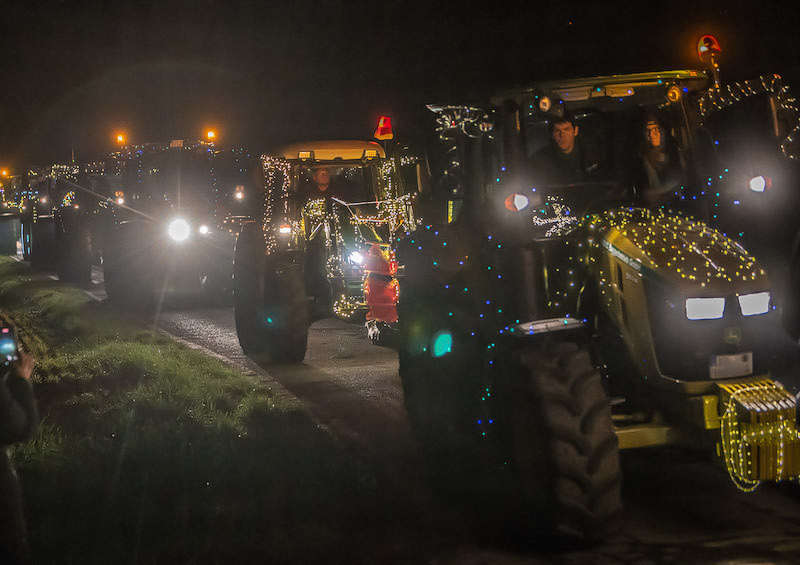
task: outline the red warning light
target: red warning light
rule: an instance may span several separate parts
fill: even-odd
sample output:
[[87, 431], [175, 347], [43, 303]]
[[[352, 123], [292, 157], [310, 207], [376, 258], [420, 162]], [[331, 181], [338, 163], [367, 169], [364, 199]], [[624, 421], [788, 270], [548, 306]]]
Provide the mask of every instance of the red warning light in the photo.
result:
[[378, 121], [378, 125], [375, 131], [374, 138], [381, 140], [389, 140], [393, 139], [393, 134], [391, 122], [391, 117], [387, 116], [380, 116]]
[[721, 53], [721, 48], [717, 39], [712, 35], [704, 35], [698, 40], [697, 51], [699, 58], [704, 61], [711, 56]]

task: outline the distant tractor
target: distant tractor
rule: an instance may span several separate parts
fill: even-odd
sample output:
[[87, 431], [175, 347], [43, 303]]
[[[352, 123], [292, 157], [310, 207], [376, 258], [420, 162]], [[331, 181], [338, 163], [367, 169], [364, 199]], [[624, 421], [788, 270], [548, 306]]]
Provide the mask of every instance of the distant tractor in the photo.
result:
[[212, 142], [185, 143], [179, 140], [166, 144], [150, 144], [130, 147], [113, 155], [108, 161], [104, 179], [120, 183], [123, 189], [121, 212], [106, 226], [102, 253], [106, 290], [111, 301], [134, 307], [160, 302], [169, 293], [203, 293], [211, 300], [220, 300], [230, 293], [234, 241], [242, 222], [260, 215], [261, 195], [251, 181], [254, 160], [243, 147], [224, 148]]
[[212, 142], [185, 143], [180, 139], [167, 143], [127, 145], [98, 162], [69, 165], [55, 165], [40, 171], [21, 204], [23, 254], [37, 267], [55, 270], [61, 280], [89, 285], [93, 265], [102, 266], [107, 294], [113, 302], [132, 308], [147, 307], [160, 301], [168, 291], [202, 292], [215, 301], [231, 293], [233, 246], [241, 222], [253, 218], [253, 208], [260, 214], [261, 195], [253, 192], [251, 171], [254, 159], [241, 147], [224, 148]]
[[237, 333], [244, 352], [255, 354], [267, 353], [274, 362], [300, 362], [305, 355], [308, 329], [312, 319], [333, 316], [346, 320], [365, 320], [370, 338], [377, 343], [383, 343], [397, 322], [398, 278], [402, 272], [393, 251], [399, 234], [404, 234], [414, 222], [410, 195], [405, 186], [416, 186], [416, 166], [410, 160], [387, 154], [383, 146], [375, 141], [336, 140], [302, 142], [285, 147], [275, 154], [262, 156], [261, 161], [265, 188], [263, 218], [244, 224], [237, 240], [234, 269], [235, 293], [234, 302]]

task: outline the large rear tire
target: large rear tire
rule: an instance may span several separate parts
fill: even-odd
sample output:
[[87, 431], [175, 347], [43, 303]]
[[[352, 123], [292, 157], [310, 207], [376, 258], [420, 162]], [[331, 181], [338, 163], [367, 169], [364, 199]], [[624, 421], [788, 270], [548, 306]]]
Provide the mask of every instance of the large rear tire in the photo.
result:
[[234, 310], [238, 339], [245, 354], [266, 354], [273, 363], [299, 363], [305, 358], [309, 324], [309, 308], [302, 268], [300, 264], [288, 257], [269, 257], [265, 255], [265, 245], [261, 228], [256, 223], [248, 223], [243, 225], [236, 243], [234, 262]]
[[91, 274], [92, 256], [89, 231], [82, 218], [71, 212], [63, 212], [56, 218], [56, 237], [58, 241], [59, 254], [56, 266], [56, 270], [60, 280], [88, 287], [91, 281]]
[[133, 309], [148, 309], [152, 307], [156, 296], [154, 269], [152, 263], [152, 251], [142, 242], [147, 240], [145, 226], [132, 222], [121, 224], [107, 233], [103, 257], [104, 280], [106, 293], [110, 301], [123, 307]]
[[514, 463], [527, 508], [548, 534], [554, 534], [569, 541], [597, 542], [611, 531], [622, 508], [620, 491], [621, 477], [618, 444], [612, 421], [609, 403], [600, 375], [593, 366], [588, 352], [573, 343], [557, 342], [527, 348], [519, 354], [520, 370], [511, 398]]
[[31, 224], [31, 246], [30, 259], [32, 268], [36, 270], [50, 270], [54, 265], [56, 256], [55, 247], [56, 242], [55, 235], [55, 225], [52, 217], [42, 218], [41, 216], [36, 222]]

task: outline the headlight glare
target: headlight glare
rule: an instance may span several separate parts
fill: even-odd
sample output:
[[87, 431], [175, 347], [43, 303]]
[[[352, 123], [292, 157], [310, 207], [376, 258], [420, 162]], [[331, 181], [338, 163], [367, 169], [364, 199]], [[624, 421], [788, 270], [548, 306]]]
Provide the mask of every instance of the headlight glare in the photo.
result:
[[739, 303], [741, 310], [743, 316], [749, 316], [767, 313], [769, 309], [770, 299], [771, 297], [770, 292], [759, 292], [750, 294], [738, 296]]
[[201, 235], [206, 235], [210, 233], [210, 229], [208, 225], [203, 224], [199, 226], [198, 231]]
[[771, 181], [770, 177], [760, 175], [750, 179], [749, 184], [749, 189], [754, 192], [763, 192], [771, 186]]
[[688, 298], [685, 303], [687, 319], [692, 320], [718, 319], [723, 317], [725, 302], [725, 298]]
[[510, 211], [514, 212], [518, 212], [523, 210], [528, 207], [529, 203], [529, 198], [522, 194], [517, 193], [513, 193], [505, 199], [505, 207]]
[[175, 218], [168, 225], [167, 231], [170, 238], [177, 242], [184, 242], [190, 235], [191, 229], [189, 223], [185, 220], [181, 218]]
[[358, 251], [354, 251], [350, 253], [348, 257], [350, 262], [355, 264], [362, 265], [364, 264], [364, 258], [362, 254]]

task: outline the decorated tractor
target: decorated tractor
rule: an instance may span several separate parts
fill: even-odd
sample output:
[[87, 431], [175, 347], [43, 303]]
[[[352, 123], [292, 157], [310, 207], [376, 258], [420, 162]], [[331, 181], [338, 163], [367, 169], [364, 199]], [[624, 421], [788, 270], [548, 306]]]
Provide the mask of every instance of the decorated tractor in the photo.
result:
[[[767, 273], [741, 245], [693, 216], [705, 179], [695, 171], [685, 122], [669, 120], [682, 114], [672, 99], [701, 88], [706, 76], [693, 70], [541, 83], [497, 96], [485, 108], [433, 105], [439, 149], [428, 153], [434, 179], [416, 202], [419, 221], [399, 245], [397, 258], [406, 266], [398, 306], [400, 371], [409, 419], [435, 475], [448, 484], [477, 485], [476, 474], [504, 487], [502, 494], [520, 505], [520, 521], [530, 532], [589, 541], [603, 536], [622, 507], [620, 451], [678, 444], [717, 457], [740, 489], [751, 490], [763, 481], [781, 481], [800, 475], [800, 434], [797, 429], [796, 345], [783, 330]], [[656, 135], [646, 127], [654, 120], [678, 150], [672, 154], [678, 181], [647, 175], [641, 142]], [[574, 145], [563, 142], [570, 129]], [[454, 478], [467, 473], [466, 483]]]
[[398, 270], [394, 249], [398, 233], [404, 233], [413, 221], [410, 196], [405, 188], [415, 168], [409, 158], [388, 156], [383, 146], [376, 141], [336, 140], [297, 143], [284, 148], [276, 155], [262, 157], [265, 192], [263, 220], [245, 224], [237, 240], [234, 269], [236, 326], [240, 343], [245, 353], [266, 354], [275, 362], [300, 362], [305, 356], [308, 329], [312, 320], [332, 316], [347, 320], [366, 320], [368, 336], [377, 344], [385, 343], [397, 322]]

